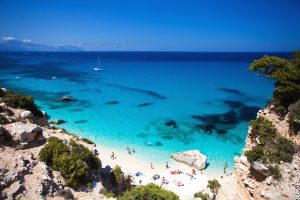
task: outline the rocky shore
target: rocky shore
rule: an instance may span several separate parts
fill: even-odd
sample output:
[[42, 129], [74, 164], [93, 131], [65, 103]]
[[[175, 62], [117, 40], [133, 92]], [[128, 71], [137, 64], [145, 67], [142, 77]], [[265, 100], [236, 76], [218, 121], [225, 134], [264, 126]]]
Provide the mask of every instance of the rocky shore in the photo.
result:
[[0, 111], [2, 119], [7, 122], [0, 126], [0, 199], [58, 199], [107, 199], [104, 195], [99, 193], [100, 188], [96, 188], [99, 190], [88, 189], [85, 191], [76, 191], [66, 186], [64, 179], [59, 172], [51, 170], [45, 163], [39, 160], [39, 151], [45, 146], [47, 139], [54, 136], [68, 143], [73, 139], [78, 143], [82, 144], [91, 151], [95, 153], [95, 145], [86, 143], [77, 136], [69, 135], [63, 130], [58, 128], [50, 127], [45, 116], [41, 117], [34, 116], [30, 111], [22, 109], [18, 109], [7, 106], [5, 102], [0, 102]]

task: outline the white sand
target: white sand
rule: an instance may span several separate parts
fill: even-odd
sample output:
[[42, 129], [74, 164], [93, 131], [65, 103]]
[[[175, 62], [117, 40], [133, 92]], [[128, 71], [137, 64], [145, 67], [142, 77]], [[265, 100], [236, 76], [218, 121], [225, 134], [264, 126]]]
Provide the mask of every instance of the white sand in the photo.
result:
[[[187, 173], [192, 174], [192, 168], [186, 165], [173, 161], [170, 157], [169, 164], [170, 168], [166, 169], [166, 164], [163, 160], [160, 166], [157, 164], [153, 163], [154, 169], [151, 169], [150, 163], [148, 163], [137, 157], [138, 152], [134, 154], [129, 155], [126, 149], [123, 151], [107, 148], [109, 147], [98, 146], [99, 156], [102, 162], [102, 167], [109, 165], [112, 169], [117, 165], [119, 165], [124, 173], [129, 174], [134, 176], [134, 182], [138, 185], [140, 180], [142, 180], [142, 186], [151, 182], [161, 185], [163, 177], [170, 182], [167, 184], [163, 184], [162, 187], [166, 189], [170, 190], [176, 193], [183, 200], [188, 200], [193, 199], [193, 194], [206, 188], [207, 182], [209, 179], [207, 175], [201, 174], [199, 170], [193, 180]], [[183, 172], [183, 174], [177, 175], [178, 174], [172, 175], [170, 172], [174, 170], [179, 170]], [[154, 174], [160, 174], [160, 179], [154, 181], [152, 178]], [[185, 185], [180, 187], [176, 185], [176, 181], [180, 181]], [[116, 159], [112, 160], [111, 155], [112, 151], [115, 153]], [[144, 174], [138, 177], [135, 175], [139, 171]]]

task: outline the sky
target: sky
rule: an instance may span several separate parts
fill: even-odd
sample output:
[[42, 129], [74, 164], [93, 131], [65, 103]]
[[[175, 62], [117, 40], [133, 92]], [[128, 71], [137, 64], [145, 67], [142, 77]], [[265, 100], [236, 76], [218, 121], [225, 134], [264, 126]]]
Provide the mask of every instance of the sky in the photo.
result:
[[97, 0], [0, 0], [0, 36], [3, 40], [16, 39], [28, 42], [52, 45], [77, 45], [89, 50], [144, 51], [252, 51], [288, 51], [300, 49], [300, 0]]

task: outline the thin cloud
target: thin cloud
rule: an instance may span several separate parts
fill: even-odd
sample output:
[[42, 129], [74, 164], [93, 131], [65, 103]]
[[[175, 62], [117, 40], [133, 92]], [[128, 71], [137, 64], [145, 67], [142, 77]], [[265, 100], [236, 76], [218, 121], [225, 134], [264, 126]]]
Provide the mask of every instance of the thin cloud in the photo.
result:
[[8, 41], [15, 40], [16, 38], [12, 36], [6, 36], [1, 38], [3, 39], [1, 40]]
[[25, 43], [31, 43], [32, 41], [32, 40], [28, 38], [29, 39], [24, 39], [26, 38], [22, 39], [22, 42]]

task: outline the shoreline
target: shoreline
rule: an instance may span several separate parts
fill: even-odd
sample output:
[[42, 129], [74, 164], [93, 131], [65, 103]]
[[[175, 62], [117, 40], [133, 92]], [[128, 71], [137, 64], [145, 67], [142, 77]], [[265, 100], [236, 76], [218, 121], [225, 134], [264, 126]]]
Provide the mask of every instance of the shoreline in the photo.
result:
[[[179, 162], [170, 160], [168, 161], [170, 168], [166, 169], [165, 165], [156, 165], [156, 163], [153, 163], [154, 169], [151, 169], [150, 163], [148, 163], [137, 157], [133, 154], [129, 154], [125, 152], [107, 147], [103, 145], [96, 144], [96, 147], [99, 153], [99, 158], [102, 164], [102, 168], [106, 168], [108, 167], [113, 168], [117, 165], [119, 165], [125, 174], [133, 176], [133, 184], [138, 186], [141, 179], [141, 185], [145, 185], [151, 182], [161, 186], [166, 189], [175, 192], [182, 199], [193, 199], [193, 194], [202, 190], [206, 189], [208, 179], [217, 178], [213, 177], [203, 171], [203, 175], [197, 169], [197, 173], [192, 180], [189, 174], [191, 174], [193, 168]], [[183, 172], [182, 174], [170, 174], [174, 170], [179, 170]], [[152, 178], [154, 174], [160, 175], [160, 178], [157, 180], [153, 180]], [[163, 176], [169, 183], [167, 184], [161, 184]], [[115, 152], [116, 159], [112, 160], [111, 157], [111, 152]], [[137, 172], [141, 172], [143, 175], [139, 176], [135, 176]], [[184, 184], [183, 186], [178, 186], [177, 183], [180, 182]]]

